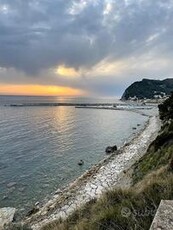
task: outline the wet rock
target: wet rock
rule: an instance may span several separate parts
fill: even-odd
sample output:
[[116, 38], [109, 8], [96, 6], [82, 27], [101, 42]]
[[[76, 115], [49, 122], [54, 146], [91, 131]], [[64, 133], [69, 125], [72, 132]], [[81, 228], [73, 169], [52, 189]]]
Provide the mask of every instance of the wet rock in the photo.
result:
[[110, 146], [108, 146], [105, 151], [107, 154], [113, 153], [112, 152], [112, 147]]
[[78, 166], [79, 164], [80, 166], [84, 164], [84, 162], [85, 161], [81, 160], [78, 162]]
[[36, 201], [35, 206], [38, 206], [39, 204], [39, 202], [37, 202]]
[[117, 151], [117, 146], [115, 145], [112, 147], [113, 151]]
[[113, 153], [113, 152], [117, 151], [117, 146], [116, 145], [114, 146], [108, 146], [105, 151], [107, 154]]
[[53, 194], [56, 195], [61, 193], [63, 192], [59, 189]]
[[36, 214], [39, 210], [39, 208], [38, 207], [34, 207], [29, 211], [28, 212], [26, 215], [28, 217], [32, 216], [30, 215]]
[[10, 224], [13, 220], [14, 218], [15, 212], [16, 214], [16, 210], [15, 208], [7, 207], [3, 207], [5, 208], [1, 208], [0, 211], [0, 230], [3, 230], [5, 226], [6, 225]]
[[134, 127], [131, 129], [135, 130], [138, 128]]
[[15, 182], [11, 182], [6, 185], [8, 189], [9, 188], [14, 187], [18, 184]]

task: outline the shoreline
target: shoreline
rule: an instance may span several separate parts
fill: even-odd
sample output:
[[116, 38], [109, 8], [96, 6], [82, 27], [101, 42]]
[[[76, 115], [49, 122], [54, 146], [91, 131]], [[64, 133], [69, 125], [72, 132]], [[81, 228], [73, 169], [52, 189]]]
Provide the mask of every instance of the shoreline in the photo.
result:
[[59, 218], [66, 218], [73, 212], [78, 208], [94, 198], [99, 198], [102, 194], [104, 192], [113, 188], [114, 186], [119, 187], [130, 187], [130, 177], [127, 173], [131, 168], [145, 153], [150, 143], [154, 140], [158, 133], [160, 127], [159, 120], [158, 116], [151, 116], [146, 123], [143, 129], [138, 133], [135, 136], [131, 141], [123, 146], [115, 153], [111, 155], [106, 157], [83, 174], [71, 183], [67, 185], [65, 189], [61, 190], [57, 190], [52, 198], [40, 208], [38, 212], [30, 217], [25, 219], [23, 223], [27, 223], [31, 225], [32, 229], [38, 230], [44, 225], [50, 222]]

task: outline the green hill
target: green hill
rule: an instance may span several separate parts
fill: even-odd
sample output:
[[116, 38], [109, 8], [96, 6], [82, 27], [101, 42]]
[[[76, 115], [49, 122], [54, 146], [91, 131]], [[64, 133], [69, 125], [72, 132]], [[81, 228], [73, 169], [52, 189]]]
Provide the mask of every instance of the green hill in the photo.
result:
[[139, 81], [135, 82], [128, 87], [123, 94], [121, 99], [123, 100], [127, 100], [132, 98], [143, 99], [152, 99], [158, 97], [162, 97], [170, 95], [173, 90], [173, 79], [169, 78], [171, 79], [160, 80], [156, 80], [144, 79], [141, 81]]

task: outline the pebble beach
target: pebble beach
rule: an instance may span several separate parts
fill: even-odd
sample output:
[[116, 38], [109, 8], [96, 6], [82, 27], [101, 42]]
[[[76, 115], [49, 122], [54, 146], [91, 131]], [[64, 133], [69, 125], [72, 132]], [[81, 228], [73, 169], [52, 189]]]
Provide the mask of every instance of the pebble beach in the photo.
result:
[[43, 226], [48, 223], [57, 219], [62, 218], [62, 219], [66, 218], [71, 214], [77, 209], [86, 203], [93, 199], [98, 198], [106, 191], [110, 190], [115, 187], [119, 187], [124, 188], [130, 187], [131, 183], [131, 172], [132, 167], [145, 153], [150, 143], [154, 140], [157, 135], [160, 128], [160, 123], [159, 119], [157, 115], [150, 117], [144, 129], [129, 143], [127, 143], [116, 152], [107, 157], [82, 175], [62, 190], [58, 190], [54, 193], [53, 197], [42, 206], [37, 213], [28, 218], [24, 220], [25, 223], [29, 223], [33, 230], [39, 230]]

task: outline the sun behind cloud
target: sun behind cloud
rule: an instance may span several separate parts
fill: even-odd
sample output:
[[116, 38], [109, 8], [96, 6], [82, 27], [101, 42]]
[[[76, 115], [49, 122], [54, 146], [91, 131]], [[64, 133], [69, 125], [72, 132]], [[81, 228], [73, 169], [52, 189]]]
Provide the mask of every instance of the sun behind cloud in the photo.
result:
[[79, 72], [77, 72], [74, 68], [68, 67], [65, 66], [65, 65], [61, 65], [56, 68], [58, 69], [55, 69], [55, 73], [62, 76], [69, 77], [79, 77], [79, 75], [80, 77]]

